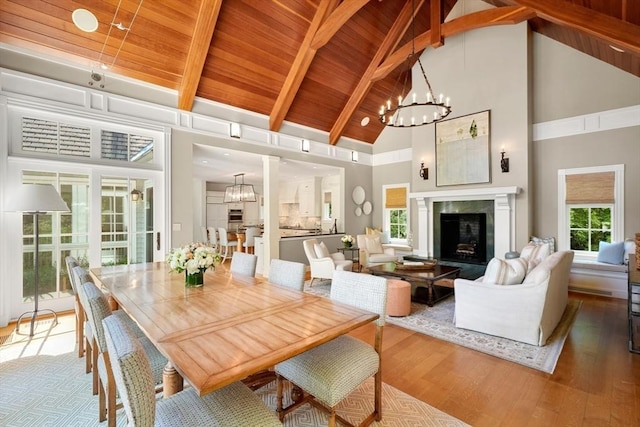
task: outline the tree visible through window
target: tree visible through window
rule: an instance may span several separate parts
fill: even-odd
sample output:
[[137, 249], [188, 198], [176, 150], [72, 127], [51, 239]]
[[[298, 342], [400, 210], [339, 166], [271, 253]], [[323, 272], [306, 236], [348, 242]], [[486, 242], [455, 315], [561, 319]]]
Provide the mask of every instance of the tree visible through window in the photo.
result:
[[598, 252], [600, 241], [611, 242], [611, 207], [590, 207], [571, 207], [569, 212], [570, 216], [570, 250], [576, 250], [594, 252]]
[[390, 209], [389, 212], [390, 216], [389, 225], [389, 238], [394, 239], [407, 239], [407, 209]]

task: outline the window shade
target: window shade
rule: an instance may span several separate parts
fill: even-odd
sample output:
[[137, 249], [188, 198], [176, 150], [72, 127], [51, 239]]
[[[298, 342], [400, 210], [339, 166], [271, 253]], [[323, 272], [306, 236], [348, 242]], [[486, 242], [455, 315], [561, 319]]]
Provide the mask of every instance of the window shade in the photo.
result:
[[395, 209], [406, 208], [406, 201], [407, 191], [406, 187], [400, 187], [396, 188], [386, 188], [385, 208], [390, 209]]
[[577, 174], [566, 175], [566, 204], [591, 204], [614, 203], [614, 172], [603, 172], [599, 173]]

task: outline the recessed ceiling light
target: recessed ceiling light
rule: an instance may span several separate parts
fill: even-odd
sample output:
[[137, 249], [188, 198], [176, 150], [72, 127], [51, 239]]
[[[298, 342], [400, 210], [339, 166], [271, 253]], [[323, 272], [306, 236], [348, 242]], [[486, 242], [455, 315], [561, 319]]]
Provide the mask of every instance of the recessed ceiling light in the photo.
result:
[[203, 160], [202, 163], [207, 164], [208, 162], [208, 160]]
[[611, 45], [609, 45], [610, 48], [618, 52], [622, 53], [626, 52], [624, 50], [615, 46]]
[[361, 121], [361, 126], [363, 126], [363, 127], [368, 125], [370, 120], [371, 119], [367, 116], [365, 116]]
[[77, 9], [72, 12], [72, 20], [76, 27], [85, 32], [95, 32], [98, 28], [98, 21], [96, 17], [93, 13], [88, 10], [84, 9]]
[[225, 156], [229, 156], [231, 154], [227, 153], [222, 154]]

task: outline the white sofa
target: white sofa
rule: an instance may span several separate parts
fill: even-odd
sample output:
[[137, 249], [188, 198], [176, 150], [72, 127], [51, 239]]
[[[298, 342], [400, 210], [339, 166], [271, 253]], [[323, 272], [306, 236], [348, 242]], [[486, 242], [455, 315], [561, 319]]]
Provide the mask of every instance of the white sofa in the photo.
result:
[[456, 279], [454, 283], [455, 291], [455, 327], [467, 329], [502, 337], [534, 345], [543, 346], [561, 319], [567, 304], [568, 296], [569, 273], [574, 255], [573, 251], [560, 251], [549, 255], [528, 273], [521, 284], [513, 285], [499, 285], [491, 283], [483, 283], [481, 278], [474, 281], [463, 279]]

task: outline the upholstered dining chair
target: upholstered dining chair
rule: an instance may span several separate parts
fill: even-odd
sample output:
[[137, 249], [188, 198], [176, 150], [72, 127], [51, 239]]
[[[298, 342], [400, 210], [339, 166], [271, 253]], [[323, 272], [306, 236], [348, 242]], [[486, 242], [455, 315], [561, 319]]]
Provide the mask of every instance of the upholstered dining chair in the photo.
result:
[[229, 255], [230, 248], [237, 247], [237, 240], [229, 241], [227, 235], [227, 229], [220, 227], [218, 230], [218, 240], [221, 252], [224, 247], [224, 252], [222, 262], [223, 264]]
[[75, 327], [76, 333], [76, 340], [78, 348], [78, 358], [85, 356], [84, 335], [84, 323], [85, 319], [83, 306], [81, 306], [76, 284], [72, 272], [73, 268], [80, 266], [76, 258], [71, 256], [66, 256], [65, 261], [69, 282], [71, 286], [74, 296]]
[[305, 265], [301, 263], [277, 259], [271, 259], [268, 280], [271, 283], [302, 291], [304, 287], [305, 269]]
[[[83, 346], [85, 354], [85, 371], [87, 374], [92, 372], [93, 368], [97, 362], [97, 352], [93, 351], [94, 340], [93, 339], [93, 332], [90, 324], [87, 318], [85, 305], [87, 301], [83, 294], [82, 284], [86, 282], [92, 282], [93, 280], [89, 273], [85, 268], [78, 265], [71, 269], [71, 276], [72, 286], [75, 290], [82, 312], [82, 325], [78, 326], [82, 330], [81, 334], [83, 338]], [[98, 395], [98, 380], [97, 373], [94, 373], [93, 380], [93, 394]]]
[[108, 427], [116, 427], [116, 388], [112, 377], [109, 373], [111, 369], [108, 356], [102, 320], [109, 316], [117, 317], [133, 331], [139, 339], [150, 362], [153, 374], [153, 383], [157, 386], [162, 386], [163, 370], [166, 365], [167, 360], [157, 349], [138, 327], [121, 310], [111, 311], [106, 297], [93, 282], [85, 282], [82, 287], [86, 300], [86, 307], [88, 319], [94, 332], [94, 352], [97, 348], [98, 355], [97, 370], [94, 366], [94, 372], [97, 371], [99, 378], [99, 421], [108, 420]]
[[260, 229], [257, 227], [250, 227], [245, 230], [245, 240], [242, 245], [247, 253], [255, 253], [255, 237], [260, 235]]
[[248, 254], [243, 252], [236, 252], [233, 256], [231, 262], [230, 269], [231, 273], [239, 274], [249, 276], [255, 276], [255, 273], [257, 265], [257, 256], [252, 254]]
[[[373, 421], [381, 419], [381, 397], [382, 383], [380, 366], [382, 346], [382, 334], [385, 321], [387, 294], [387, 280], [383, 277], [338, 270], [333, 275], [330, 297], [331, 299], [379, 314], [380, 318], [376, 322], [375, 342], [374, 347], [352, 336], [344, 335], [289, 359], [276, 365], [275, 370], [277, 374], [277, 409], [281, 422], [285, 415], [305, 402], [314, 400], [329, 409], [329, 426], [334, 427], [337, 419], [345, 425], [352, 425], [337, 414], [334, 407], [371, 376], [375, 376], [374, 411], [359, 425], [367, 425]], [[287, 379], [307, 393], [298, 401], [283, 409], [283, 378]]]
[[154, 389], [154, 377], [147, 357], [139, 341], [122, 320], [110, 315], [103, 322], [112, 375], [122, 401], [129, 424], [136, 426], [198, 426], [253, 426], [260, 427], [281, 426], [277, 416], [263, 404], [262, 400], [241, 382], [236, 382], [201, 397], [197, 395], [193, 388], [188, 388], [167, 398], [156, 400]]

